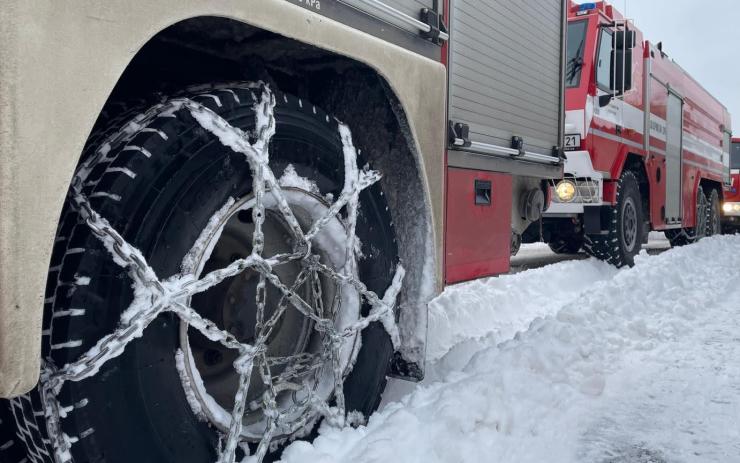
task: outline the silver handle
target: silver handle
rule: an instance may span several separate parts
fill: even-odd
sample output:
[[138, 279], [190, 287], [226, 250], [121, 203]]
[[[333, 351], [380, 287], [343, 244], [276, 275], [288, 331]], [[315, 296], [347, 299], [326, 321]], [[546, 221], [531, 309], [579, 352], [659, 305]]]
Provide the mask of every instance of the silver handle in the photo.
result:
[[[387, 22], [404, 29], [427, 33], [431, 31], [430, 26], [394, 8], [393, 8], [378, 0], [340, 0], [340, 2], [370, 14], [375, 15]], [[449, 34], [440, 31], [439, 35], [439, 39], [445, 41], [449, 40]]]
[[466, 149], [482, 154], [487, 154], [505, 157], [515, 159], [520, 159], [540, 163], [552, 164], [556, 165], [561, 163], [559, 158], [553, 156], [530, 152], [520, 155], [518, 150], [506, 147], [478, 142], [471, 142], [470, 146]]

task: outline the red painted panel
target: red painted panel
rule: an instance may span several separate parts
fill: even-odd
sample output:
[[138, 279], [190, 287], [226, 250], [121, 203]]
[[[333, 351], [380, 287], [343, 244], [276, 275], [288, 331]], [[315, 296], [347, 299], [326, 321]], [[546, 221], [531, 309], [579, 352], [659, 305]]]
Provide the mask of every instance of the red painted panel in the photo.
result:
[[[511, 231], [512, 180], [510, 175], [497, 173], [454, 168], [447, 168], [446, 226], [445, 247], [445, 281], [449, 284], [507, 272], [509, 268]], [[475, 180], [491, 181], [491, 205], [475, 205]]]

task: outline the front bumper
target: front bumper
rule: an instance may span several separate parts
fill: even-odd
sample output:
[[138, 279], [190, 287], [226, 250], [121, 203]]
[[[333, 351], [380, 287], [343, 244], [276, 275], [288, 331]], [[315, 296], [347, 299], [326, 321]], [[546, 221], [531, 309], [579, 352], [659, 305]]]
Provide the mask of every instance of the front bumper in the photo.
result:
[[[550, 190], [552, 201], [543, 217], [563, 217], [580, 215], [584, 213], [584, 207], [597, 206], [603, 205], [603, 186], [604, 176], [601, 172], [594, 170], [589, 153], [585, 151], [573, 151], [567, 153], [564, 168], [564, 176], [562, 180], [550, 180]], [[575, 187], [575, 195], [568, 201], [561, 200], [555, 192], [557, 185], [561, 182], [571, 182]]]

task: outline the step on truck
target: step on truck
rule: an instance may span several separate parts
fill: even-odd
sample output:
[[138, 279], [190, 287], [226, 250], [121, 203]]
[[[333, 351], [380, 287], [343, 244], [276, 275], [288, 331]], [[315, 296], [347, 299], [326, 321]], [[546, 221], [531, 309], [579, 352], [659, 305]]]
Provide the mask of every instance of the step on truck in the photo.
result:
[[427, 304], [446, 284], [507, 272], [511, 250], [548, 205], [549, 182], [562, 176], [566, 2], [558, 0], [509, 1], [499, 0], [261, 0], [43, 3], [10, 0], [0, 11], [0, 398], [0, 462], [226, 462], [271, 459], [292, 440], [314, 436], [319, 425], [358, 425], [377, 407], [388, 375], [418, 381], [424, 374]]
[[669, 56], [663, 46], [646, 40], [640, 30], [607, 2], [576, 4], [570, 1], [568, 16], [568, 44], [566, 60], [566, 120], [564, 145], [567, 157], [564, 178], [551, 184], [553, 201], [541, 223], [530, 228], [525, 235], [525, 241], [545, 240], [556, 253], [574, 253], [581, 250], [618, 266], [630, 265], [646, 240], [650, 230], [663, 231], [673, 245], [687, 244], [705, 236], [720, 232], [720, 210], [724, 187], [729, 181], [730, 117], [725, 107], [711, 95]]
[[731, 143], [730, 162], [730, 181], [725, 189], [722, 207], [722, 222], [723, 232], [730, 233], [735, 233], [740, 231], [740, 138], [733, 138]]

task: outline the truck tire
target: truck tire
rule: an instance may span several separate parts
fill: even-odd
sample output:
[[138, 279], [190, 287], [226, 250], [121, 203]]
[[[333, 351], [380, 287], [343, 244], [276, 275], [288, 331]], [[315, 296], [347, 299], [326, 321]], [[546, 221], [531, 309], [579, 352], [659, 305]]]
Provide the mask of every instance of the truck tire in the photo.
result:
[[[263, 364], [240, 377], [234, 370], [241, 357], [193, 329], [196, 318], [183, 319], [174, 312], [162, 312], [116, 356], [95, 367], [98, 374], [62, 383], [54, 397], [60, 411], [56, 422], [50, 417], [44, 379], [56, 369], [71, 365], [114, 332], [118, 334], [136, 295], [131, 274], [112, 258], [110, 248], [93, 231], [71, 189], [60, 220], [48, 278], [42, 344], [42, 380], [33, 392], [0, 404], [12, 414], [20, 444], [31, 461], [108, 462], [215, 462], [229, 430], [230, 407], [240, 379], [249, 378], [257, 385], [247, 388], [241, 443], [230, 459], [242, 459], [246, 449], [264, 451], [259, 430], [267, 429], [277, 411], [284, 426], [273, 433], [269, 453], [292, 439], [310, 437], [324, 416], [345, 423], [345, 417], [369, 416], [379, 405], [394, 344], [384, 321], [373, 321], [332, 352], [325, 326], [296, 309], [280, 309], [295, 293], [311, 302], [312, 314], [323, 314], [345, 331], [373, 308], [364, 296], [369, 290], [381, 296], [398, 277], [398, 253], [391, 217], [379, 183], [371, 181], [359, 194], [354, 252], [341, 252], [351, 234], [350, 204], [331, 212], [332, 200], [342, 197], [348, 172], [346, 127], [317, 107], [288, 94], [272, 93], [263, 85], [240, 83], [202, 88], [167, 99], [117, 127], [100, 128], [111, 135], [90, 137], [78, 175], [89, 204], [125, 241], [137, 248], [163, 285], [190, 270], [195, 278], [250, 256], [258, 241], [254, 219], [262, 220], [264, 255], [307, 255], [302, 259], [285, 259], [272, 270], [279, 280], [295, 282], [282, 293], [269, 278], [260, 291], [261, 272], [248, 269], [187, 298], [194, 310], [243, 345], [263, 346]], [[251, 189], [255, 168], [235, 147], [234, 132], [257, 144], [271, 125], [275, 130], [269, 141], [269, 169], [280, 182], [282, 194], [297, 223], [281, 216], [280, 201], [266, 189], [261, 214], [257, 208], [259, 191]], [[338, 262], [367, 287], [367, 291], [320, 270]], [[294, 224], [306, 233], [319, 219], [326, 220], [307, 249], [296, 238]], [[260, 310], [254, 298], [261, 290], [265, 297], [261, 328], [275, 321], [260, 344], [256, 322]], [[218, 117], [202, 122], [184, 101]], [[273, 118], [265, 122], [270, 100], [274, 103]], [[258, 382], [266, 375], [271, 378], [269, 387]], [[270, 396], [274, 402], [267, 411], [262, 408]], [[357, 175], [372, 174], [367, 167]], [[221, 133], [218, 120], [227, 123]]]
[[673, 247], [687, 245], [693, 243], [706, 236], [707, 232], [709, 209], [709, 202], [704, 192], [703, 188], [700, 184], [698, 187], [696, 201], [696, 223], [695, 227], [674, 229], [668, 230], [664, 233]]
[[20, 463], [27, 460], [27, 455], [25, 447], [17, 434], [14, 419], [10, 409], [5, 405], [0, 403], [0, 463]]
[[722, 233], [721, 206], [718, 191], [714, 188], [710, 190], [707, 200], [708, 200], [707, 229], [706, 236], [721, 235]]
[[642, 246], [643, 229], [644, 225], [642, 203], [638, 180], [634, 173], [628, 170], [620, 177], [617, 188], [616, 206], [610, 208], [610, 219], [606, 225], [607, 231], [601, 234], [585, 234], [583, 248], [590, 255], [619, 267], [634, 265], [634, 258], [639, 252]]
[[559, 237], [555, 240], [549, 243], [548, 244], [552, 251], [557, 254], [575, 254], [579, 252], [584, 243], [584, 238], [581, 236], [571, 235], [573, 236]]

